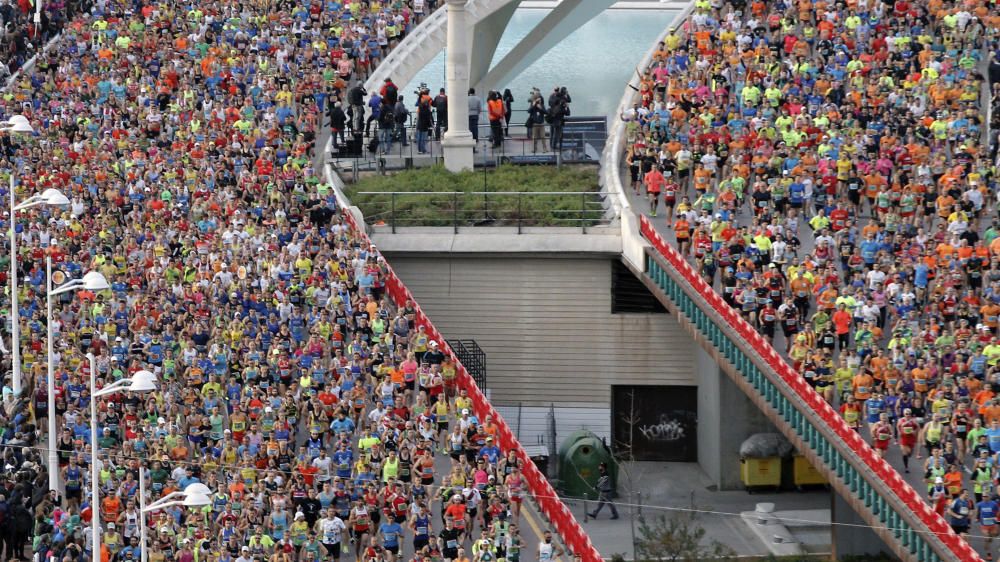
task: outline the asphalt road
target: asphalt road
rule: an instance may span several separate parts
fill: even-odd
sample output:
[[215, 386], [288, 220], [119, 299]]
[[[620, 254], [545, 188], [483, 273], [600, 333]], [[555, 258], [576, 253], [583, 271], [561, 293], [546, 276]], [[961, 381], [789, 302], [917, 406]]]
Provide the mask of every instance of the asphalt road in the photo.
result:
[[[541, 540], [544, 530], [549, 527], [547, 520], [543, 517], [530, 500], [524, 503], [521, 512], [521, 519], [519, 523], [520, 532], [523, 544], [521, 558], [522, 562], [533, 562], [537, 560], [538, 545]], [[323, 126], [317, 138], [314, 159], [314, 165], [321, 175], [323, 172], [325, 149], [329, 136], [329, 126]], [[441, 474], [446, 474], [450, 471], [451, 463], [450, 457], [437, 453], [435, 467], [435, 474], [439, 482]], [[437, 503], [432, 507], [436, 522], [440, 522], [440, 503]], [[406, 546], [412, 550], [412, 543], [404, 541], [404, 553], [412, 557], [413, 552], [406, 550]], [[467, 545], [467, 555], [471, 558], [471, 540]], [[300, 438], [304, 443], [305, 435], [301, 435]], [[564, 555], [563, 560], [572, 560]], [[478, 538], [478, 531], [474, 538]]]

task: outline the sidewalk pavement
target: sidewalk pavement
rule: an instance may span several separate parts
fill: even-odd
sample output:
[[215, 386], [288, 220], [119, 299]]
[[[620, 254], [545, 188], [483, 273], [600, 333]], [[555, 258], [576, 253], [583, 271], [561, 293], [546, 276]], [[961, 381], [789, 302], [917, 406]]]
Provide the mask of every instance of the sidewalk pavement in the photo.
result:
[[[717, 491], [708, 477], [696, 463], [637, 462], [632, 470], [636, 483], [632, 488], [641, 491], [641, 515], [650, 520], [660, 515], [693, 508], [702, 512], [697, 523], [706, 530], [704, 539], [706, 543], [716, 540], [726, 545], [742, 556], [751, 555], [765, 556], [771, 553], [741, 518], [741, 512], [754, 511], [758, 503], [771, 502], [778, 511], [801, 510], [829, 510], [831, 503], [830, 492], [824, 488], [804, 491], [756, 492], [752, 495], [744, 491]], [[565, 500], [599, 551], [607, 558], [620, 553], [627, 559], [633, 559], [632, 524], [634, 518], [636, 539], [641, 538], [639, 531], [639, 507], [627, 505], [631, 503], [627, 479], [620, 473], [617, 500], [620, 518], [612, 521], [610, 511], [606, 506], [596, 519], [585, 519], [584, 510], [592, 511], [596, 504], [579, 500]]]

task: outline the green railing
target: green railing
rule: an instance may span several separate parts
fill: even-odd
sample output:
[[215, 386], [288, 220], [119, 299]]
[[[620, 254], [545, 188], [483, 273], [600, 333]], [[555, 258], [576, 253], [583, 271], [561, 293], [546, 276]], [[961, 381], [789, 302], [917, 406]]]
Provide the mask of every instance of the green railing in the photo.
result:
[[914, 529], [907, 520], [866, 478], [824, 434], [797, 405], [787, 398], [782, 390], [776, 387], [757, 365], [723, 329], [684, 289], [658, 261], [653, 254], [648, 254], [645, 272], [689, 321], [716, 349], [791, 428], [796, 435], [817, 455], [844, 485], [899, 542], [916, 559], [922, 562], [933, 562], [953, 559], [940, 557], [926, 536], [927, 531]]

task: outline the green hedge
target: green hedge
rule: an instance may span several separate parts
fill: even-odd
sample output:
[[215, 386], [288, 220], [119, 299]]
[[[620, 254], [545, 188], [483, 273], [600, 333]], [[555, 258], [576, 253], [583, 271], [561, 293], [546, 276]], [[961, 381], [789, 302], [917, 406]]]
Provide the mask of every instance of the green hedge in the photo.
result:
[[[360, 208], [369, 224], [391, 223], [394, 209], [396, 226], [451, 226], [456, 219], [460, 226], [486, 224], [534, 226], [561, 226], [580, 227], [584, 221], [588, 227], [602, 221], [603, 211], [598, 182], [598, 170], [593, 166], [527, 166], [505, 165], [490, 169], [452, 174], [440, 165], [403, 171], [389, 175], [369, 174], [346, 188], [346, 194], [353, 204]], [[458, 196], [447, 194], [395, 195], [395, 203], [389, 192], [461, 192]], [[567, 194], [513, 195], [508, 192], [567, 192]], [[358, 195], [360, 192], [379, 192], [379, 194]], [[572, 192], [588, 192], [582, 196]]]

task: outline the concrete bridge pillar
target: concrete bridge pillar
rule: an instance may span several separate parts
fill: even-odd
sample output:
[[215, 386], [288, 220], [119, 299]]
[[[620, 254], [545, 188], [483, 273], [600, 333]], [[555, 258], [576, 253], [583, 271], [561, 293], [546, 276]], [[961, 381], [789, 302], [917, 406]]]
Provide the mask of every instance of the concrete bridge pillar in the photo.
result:
[[442, 140], [445, 166], [449, 171], [454, 172], [473, 169], [474, 161], [473, 149], [475, 143], [469, 128], [466, 94], [469, 87], [469, 69], [470, 43], [467, 30], [466, 13], [466, 0], [447, 0], [447, 43], [446, 66], [447, 91], [450, 97], [448, 111], [448, 129]]

